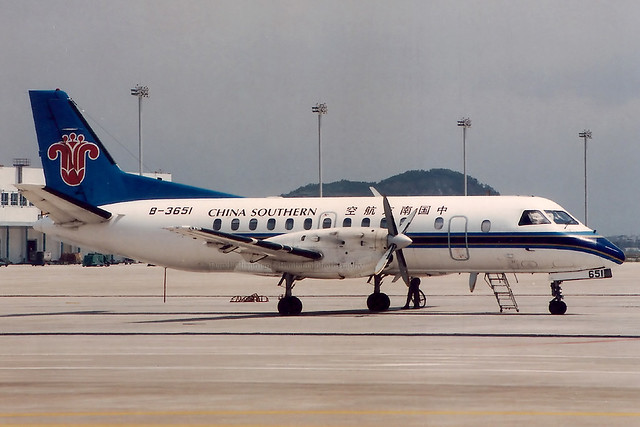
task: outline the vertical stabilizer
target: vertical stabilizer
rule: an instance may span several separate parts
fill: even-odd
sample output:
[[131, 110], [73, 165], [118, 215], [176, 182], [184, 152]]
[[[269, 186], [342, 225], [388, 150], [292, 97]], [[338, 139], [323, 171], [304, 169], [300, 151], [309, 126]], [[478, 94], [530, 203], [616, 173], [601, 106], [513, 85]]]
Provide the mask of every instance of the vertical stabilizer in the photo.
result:
[[39, 153], [43, 166], [47, 188], [78, 201], [94, 206], [126, 201], [150, 199], [191, 198], [212, 198], [235, 197], [229, 194], [159, 180], [123, 172], [118, 166], [86, 121], [73, 101], [61, 90], [29, 91], [39, 147]]

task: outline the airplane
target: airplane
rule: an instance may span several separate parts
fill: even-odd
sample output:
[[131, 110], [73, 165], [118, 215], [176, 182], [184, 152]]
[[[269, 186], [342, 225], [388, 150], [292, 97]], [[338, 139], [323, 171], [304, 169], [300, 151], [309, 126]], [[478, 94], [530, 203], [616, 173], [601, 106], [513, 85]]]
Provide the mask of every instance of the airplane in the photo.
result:
[[383, 196], [373, 188], [371, 197], [277, 198], [245, 198], [226, 193], [151, 178], [122, 171], [85, 119], [76, 104], [63, 90], [29, 91], [40, 156], [45, 176], [45, 185], [18, 184], [19, 190], [44, 213], [33, 227], [37, 230], [77, 244], [170, 268], [193, 271], [236, 272], [278, 277], [285, 290], [277, 305], [280, 315], [300, 315], [303, 302], [293, 294], [295, 283], [305, 278], [324, 279], [360, 278], [373, 280], [373, 292], [367, 297], [367, 306], [372, 313], [389, 310], [390, 299], [381, 289], [383, 278], [390, 276], [407, 284], [422, 277], [456, 273], [469, 273], [469, 288], [473, 291], [479, 274], [483, 273], [496, 295], [500, 308], [517, 308], [500, 301], [498, 286], [505, 284], [515, 304], [505, 273], [549, 273], [552, 298], [549, 304], [550, 314], [564, 314], [567, 308], [560, 284], [568, 280], [611, 278], [611, 267], [624, 262], [624, 253], [609, 241], [581, 223], [555, 202], [541, 197], [523, 196]]

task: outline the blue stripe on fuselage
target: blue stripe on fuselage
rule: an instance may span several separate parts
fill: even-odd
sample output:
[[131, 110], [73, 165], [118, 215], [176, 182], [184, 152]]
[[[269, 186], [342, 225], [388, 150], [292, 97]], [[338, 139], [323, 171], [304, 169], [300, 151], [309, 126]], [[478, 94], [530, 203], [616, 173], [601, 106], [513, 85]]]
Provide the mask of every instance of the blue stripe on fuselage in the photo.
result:
[[[565, 233], [560, 232], [528, 233], [466, 233], [466, 241], [469, 248], [485, 249], [489, 248], [502, 249], [508, 248], [513, 249], [551, 249], [576, 251], [590, 254], [604, 258], [617, 264], [622, 264], [625, 259], [624, 253], [604, 237], [596, 235], [591, 232]], [[465, 247], [465, 233], [412, 233], [407, 233], [413, 242], [408, 248], [419, 249], [445, 249], [451, 247], [457, 248]], [[265, 239], [276, 236], [282, 233], [240, 233], [240, 235], [259, 239]], [[308, 230], [309, 234], [315, 230]]]
[[553, 249], [570, 250], [593, 254], [619, 264], [623, 263], [625, 258], [624, 253], [605, 238], [595, 235], [591, 232], [567, 233], [465, 233], [447, 233], [407, 234], [414, 241], [410, 247], [421, 248], [443, 248], [454, 247], [487, 248]]

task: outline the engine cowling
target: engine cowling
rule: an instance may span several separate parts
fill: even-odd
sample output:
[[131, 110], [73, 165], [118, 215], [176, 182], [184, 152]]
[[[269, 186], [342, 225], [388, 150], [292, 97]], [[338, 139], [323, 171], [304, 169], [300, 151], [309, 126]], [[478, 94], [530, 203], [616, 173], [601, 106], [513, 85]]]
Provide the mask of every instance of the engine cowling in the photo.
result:
[[337, 228], [308, 230], [279, 235], [266, 240], [294, 247], [317, 251], [323, 254], [322, 259], [314, 261], [290, 262], [274, 261], [268, 258], [260, 261], [276, 272], [286, 272], [305, 277], [316, 278], [346, 278], [365, 277], [374, 274], [377, 263], [388, 248], [388, 231], [380, 228], [363, 228], [359, 227], [349, 228], [341, 227]]

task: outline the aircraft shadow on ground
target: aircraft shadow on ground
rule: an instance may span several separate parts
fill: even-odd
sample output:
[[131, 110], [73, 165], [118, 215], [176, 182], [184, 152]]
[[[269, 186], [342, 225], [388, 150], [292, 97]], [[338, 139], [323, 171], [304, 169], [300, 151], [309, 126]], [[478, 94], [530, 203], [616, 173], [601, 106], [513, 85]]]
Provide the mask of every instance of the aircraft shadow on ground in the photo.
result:
[[[352, 316], [361, 317], [387, 315], [418, 316], [505, 316], [513, 315], [522, 316], [549, 316], [549, 313], [505, 313], [484, 311], [468, 312], [463, 313], [457, 312], [433, 311], [434, 306], [420, 309], [410, 309], [392, 308], [385, 312], [373, 313], [366, 309], [307, 311], [302, 312], [299, 316], [282, 316], [276, 312], [255, 312], [251, 313], [238, 311], [230, 312], [225, 311], [213, 312], [124, 312], [101, 310], [67, 311], [57, 312], [20, 313], [0, 315], [0, 318], [33, 317], [66, 316], [189, 316], [185, 317], [135, 321], [131, 323], [145, 324], [160, 323], [175, 323], [229, 320], [242, 320], [247, 319], [303, 317], [303, 318], [318, 317]], [[567, 313], [563, 316], [571, 316], [576, 315]]]

